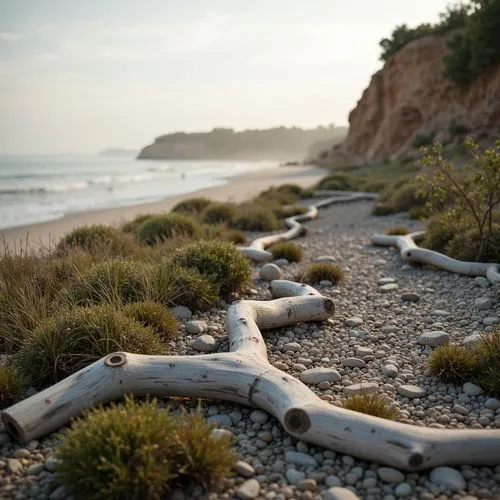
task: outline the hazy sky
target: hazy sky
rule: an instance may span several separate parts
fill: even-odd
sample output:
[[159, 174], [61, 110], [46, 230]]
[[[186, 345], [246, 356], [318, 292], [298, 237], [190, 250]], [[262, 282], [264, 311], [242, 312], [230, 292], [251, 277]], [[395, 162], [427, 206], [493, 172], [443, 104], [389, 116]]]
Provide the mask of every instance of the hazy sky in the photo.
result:
[[94, 152], [107, 147], [139, 148], [160, 134], [182, 130], [207, 130], [214, 127], [257, 128], [280, 125], [309, 127], [327, 123], [347, 124], [347, 116], [368, 84], [372, 73], [380, 68], [378, 42], [398, 24], [434, 21], [449, 2], [444, 0], [208, 0], [0, 0], [0, 153], [43, 153]]

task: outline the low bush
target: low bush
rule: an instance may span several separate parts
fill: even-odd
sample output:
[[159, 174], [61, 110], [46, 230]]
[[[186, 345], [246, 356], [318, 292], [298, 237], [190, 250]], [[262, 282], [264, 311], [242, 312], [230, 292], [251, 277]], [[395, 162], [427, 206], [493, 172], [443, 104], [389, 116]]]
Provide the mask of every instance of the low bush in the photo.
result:
[[429, 133], [425, 133], [421, 132], [423, 133], [417, 133], [414, 137], [412, 141], [412, 144], [413, 148], [418, 149], [425, 146], [429, 146], [433, 141], [433, 135]]
[[110, 306], [96, 306], [85, 308], [76, 307], [59, 313], [38, 328], [15, 356], [15, 363], [21, 373], [27, 377], [32, 384], [39, 388], [53, 384], [79, 370], [106, 355], [116, 351], [126, 351], [143, 354], [165, 354], [165, 349], [151, 329], [144, 327], [121, 312]]
[[386, 233], [388, 235], [405, 235], [411, 233], [411, 230], [405, 226], [394, 226], [387, 230]]
[[284, 242], [279, 242], [271, 246], [270, 250], [275, 260], [278, 259], [283, 258], [291, 262], [300, 262], [303, 257], [303, 249], [292, 242], [282, 241]]
[[165, 305], [172, 306], [175, 304], [183, 305], [193, 310], [206, 310], [213, 306], [219, 298], [218, 289], [216, 285], [210, 278], [203, 274], [196, 267], [184, 267], [167, 260], [165, 260], [156, 267], [154, 273], [154, 287], [155, 295], [158, 301]]
[[71, 285], [61, 296], [63, 300], [72, 305], [85, 305], [101, 303], [111, 303], [118, 304], [148, 300], [151, 293], [151, 267], [143, 262], [118, 259], [111, 259], [94, 265], [81, 276], [80, 280]]
[[66, 234], [57, 245], [56, 252], [59, 254], [64, 254], [69, 250], [77, 247], [90, 252], [105, 252], [109, 254], [116, 254], [121, 255], [124, 249], [125, 245], [124, 239], [117, 229], [103, 225], [91, 225], [77, 228]]
[[[443, 251], [448, 255], [459, 260], [472, 261], [476, 260], [478, 254], [480, 241], [480, 236], [477, 230], [473, 229], [455, 234], [446, 246]], [[494, 224], [491, 232], [489, 235], [487, 243], [482, 251], [482, 261], [496, 263], [500, 262], [500, 225]]]
[[204, 209], [201, 215], [202, 222], [206, 224], [225, 224], [231, 222], [235, 216], [237, 211], [236, 205], [232, 203], [221, 203], [213, 202]]
[[324, 280], [328, 280], [335, 284], [342, 282], [345, 278], [345, 274], [339, 266], [335, 264], [325, 263], [315, 263], [310, 265], [307, 269], [305, 273], [305, 279], [312, 283], [317, 283]]
[[182, 213], [187, 214], [199, 214], [208, 206], [213, 202], [211, 200], [203, 197], [193, 197], [180, 202], [173, 207], [172, 212]]
[[308, 210], [308, 208], [304, 206], [298, 205], [286, 205], [282, 207], [281, 212], [281, 217], [286, 218], [305, 214]]
[[239, 208], [238, 213], [230, 225], [237, 229], [247, 231], [270, 231], [280, 227], [280, 223], [271, 209], [265, 207], [250, 205], [246, 205]]
[[415, 182], [406, 179], [390, 185], [389, 187], [382, 192], [373, 209], [373, 215], [387, 215], [402, 212], [413, 212], [413, 218], [424, 214], [424, 208], [426, 203], [426, 199], [418, 193], [419, 188]]
[[144, 222], [155, 216], [154, 214], [139, 214], [132, 220], [124, 224], [121, 228], [123, 232], [128, 233], [136, 234]]
[[245, 233], [239, 230], [229, 230], [225, 236], [226, 240], [236, 245], [241, 245], [246, 244], [247, 240]]
[[146, 327], [150, 327], [163, 340], [169, 340], [177, 334], [179, 325], [176, 319], [169, 310], [159, 303], [148, 301], [143, 302], [137, 302], [126, 305], [123, 310], [126, 315]]
[[477, 368], [474, 377], [474, 382], [481, 386], [484, 390], [500, 398], [500, 329], [497, 329], [490, 334], [483, 334], [478, 342], [474, 345], [474, 353]]
[[154, 245], [175, 237], [184, 237], [195, 238], [201, 236], [201, 229], [196, 221], [182, 214], [174, 213], [170, 214], [155, 216], [148, 219], [141, 225], [138, 231], [138, 240], [141, 244]]
[[452, 119], [449, 124], [448, 129], [449, 132], [451, 136], [463, 135], [467, 134], [469, 131], [468, 127], [458, 122], [454, 119]]
[[396, 408], [392, 407], [385, 398], [377, 394], [363, 394], [359, 395], [354, 395], [343, 398], [341, 402], [341, 406], [346, 409], [386, 419], [393, 420], [397, 419], [399, 412]]
[[334, 173], [327, 176], [320, 181], [316, 186], [317, 189], [322, 190], [345, 191], [359, 191], [363, 190], [364, 181], [360, 178], [338, 173]]
[[430, 373], [446, 383], [461, 383], [469, 379], [475, 370], [476, 364], [474, 356], [471, 350], [465, 348], [465, 347], [449, 343], [447, 343], [438, 347], [432, 352], [427, 361], [427, 367]]
[[230, 475], [237, 458], [229, 440], [223, 437], [218, 439], [211, 436], [212, 428], [198, 415], [183, 414], [179, 417], [172, 417], [167, 411], [159, 409], [156, 400], [139, 404], [128, 398], [122, 407], [113, 404], [108, 407], [88, 410], [83, 417], [75, 421], [56, 452], [57, 465], [57, 480], [67, 488], [77, 500], [98, 500], [103, 498], [124, 499], [161, 499], [175, 487], [191, 488], [196, 485], [209, 489], [222, 483], [223, 479]]
[[262, 191], [254, 200], [254, 204], [255, 203], [260, 205], [268, 203], [276, 203], [280, 205], [292, 204], [295, 203], [300, 196], [301, 195], [296, 193], [302, 193], [299, 186], [291, 185], [286, 184], [278, 187], [272, 186], [266, 190]]
[[23, 390], [25, 383], [24, 377], [15, 368], [10, 365], [4, 364], [0, 364], [0, 410], [7, 407], [22, 399]]
[[232, 244], [227, 242], [207, 241], [201, 241], [187, 246], [178, 250], [173, 257], [173, 263], [178, 266], [188, 268], [193, 268], [197, 269], [199, 273], [208, 278], [214, 285], [218, 293], [225, 297], [232, 293], [240, 291], [249, 285], [251, 276], [250, 266], [248, 261]]

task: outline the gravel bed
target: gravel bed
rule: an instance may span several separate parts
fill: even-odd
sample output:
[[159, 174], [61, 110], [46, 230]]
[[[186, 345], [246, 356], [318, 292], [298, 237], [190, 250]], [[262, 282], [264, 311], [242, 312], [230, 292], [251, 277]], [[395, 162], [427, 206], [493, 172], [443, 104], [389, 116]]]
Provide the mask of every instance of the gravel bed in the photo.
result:
[[[400, 411], [398, 420], [408, 424], [438, 428], [500, 428], [500, 401], [483, 394], [481, 388], [470, 384], [459, 386], [443, 384], [426, 374], [425, 363], [434, 345], [450, 340], [457, 343], [474, 341], [474, 335], [491, 330], [500, 317], [499, 294], [485, 280], [463, 277], [424, 267], [410, 266], [401, 261], [395, 249], [370, 246], [370, 238], [375, 231], [383, 232], [393, 225], [406, 225], [419, 230], [419, 223], [398, 216], [370, 217], [372, 203], [360, 202], [321, 210], [319, 219], [308, 223], [309, 235], [296, 241], [305, 250], [305, 260], [299, 264], [279, 264], [283, 278], [294, 280], [317, 256], [330, 256], [346, 273], [346, 281], [338, 287], [325, 283], [318, 288], [323, 295], [332, 297], [336, 306], [335, 315], [323, 324], [301, 324], [264, 333], [270, 361], [273, 365], [302, 380], [324, 400], [337, 404], [343, 396], [368, 389], [386, 395]], [[277, 421], [265, 412], [228, 403], [204, 400], [200, 406], [206, 418], [233, 433], [241, 461], [221, 492], [207, 495], [200, 490], [194, 492], [192, 498], [289, 499], [344, 499], [389, 500], [398, 498], [433, 499], [500, 499], [500, 467], [440, 467], [420, 473], [408, 473], [309, 445], [286, 435]], [[56, 434], [20, 445], [14, 443], [0, 427], [0, 498], [66, 499], [71, 497], [53, 481], [56, 463], [52, 455], [59, 441]], [[217, 309], [182, 320], [179, 336], [170, 345], [172, 354], [188, 355], [229, 350], [224, 323], [228, 305], [222, 302]], [[260, 266], [255, 265], [252, 289], [243, 298], [269, 300], [268, 283], [259, 278]], [[197, 408], [198, 400], [161, 400], [176, 413], [182, 407]], [[180, 500], [189, 497], [181, 491], [174, 491], [170, 497]]]

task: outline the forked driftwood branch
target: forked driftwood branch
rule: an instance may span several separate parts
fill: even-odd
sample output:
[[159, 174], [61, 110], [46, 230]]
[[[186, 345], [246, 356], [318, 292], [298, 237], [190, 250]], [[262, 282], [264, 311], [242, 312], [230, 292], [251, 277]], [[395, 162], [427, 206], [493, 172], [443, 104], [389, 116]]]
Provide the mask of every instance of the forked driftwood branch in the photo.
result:
[[491, 283], [500, 283], [500, 264], [461, 261], [451, 258], [441, 253], [431, 250], [418, 247], [417, 242], [423, 240], [425, 236], [425, 232], [421, 231], [399, 236], [394, 236], [375, 234], [372, 238], [372, 244], [382, 246], [394, 246], [399, 248], [401, 257], [404, 260], [413, 263], [423, 263], [453, 273], [472, 276], [486, 276]]
[[305, 233], [306, 229], [301, 223], [317, 218], [319, 210], [337, 204], [366, 200], [374, 200], [378, 195], [374, 193], [331, 191], [317, 191], [314, 196], [327, 198], [309, 207], [307, 212], [303, 214], [287, 218], [284, 222], [287, 231], [262, 237], [254, 240], [248, 247], [239, 247], [239, 250], [250, 259], [257, 262], [267, 262], [273, 259], [272, 253], [265, 250], [270, 246], [280, 241], [294, 239]]
[[4, 411], [2, 419], [8, 431], [17, 439], [24, 441], [41, 437], [65, 425], [85, 408], [120, 398], [126, 394], [219, 399], [261, 408], [275, 416], [288, 433], [301, 440], [364, 459], [408, 470], [418, 470], [442, 464], [472, 464], [491, 465], [500, 463], [500, 430], [440, 430], [403, 424], [336, 407], [322, 400], [300, 381], [269, 364], [265, 344], [260, 329], [276, 328], [302, 321], [323, 321], [334, 313], [334, 301], [321, 295], [312, 287], [288, 281], [279, 280], [271, 282], [272, 301], [238, 301], [229, 308], [226, 320], [231, 352], [196, 356], [151, 356], [119, 352], [111, 354], [50, 387]]

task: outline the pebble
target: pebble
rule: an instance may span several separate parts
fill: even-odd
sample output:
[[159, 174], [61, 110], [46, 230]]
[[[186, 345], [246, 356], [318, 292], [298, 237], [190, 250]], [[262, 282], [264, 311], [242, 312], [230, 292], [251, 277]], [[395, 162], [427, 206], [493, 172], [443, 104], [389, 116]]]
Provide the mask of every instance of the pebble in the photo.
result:
[[468, 348], [472, 348], [481, 338], [481, 334], [472, 334], [470, 335], [465, 337], [462, 342], [463, 345]]
[[482, 388], [481, 387], [470, 382], [467, 382], [463, 384], [463, 388], [462, 389], [464, 393], [470, 396], [476, 396], [480, 395], [484, 392]]
[[354, 317], [347, 318], [345, 321], [345, 325], [349, 327], [355, 327], [360, 325], [363, 323], [363, 319], [358, 316], [354, 316]]
[[429, 331], [424, 333], [419, 336], [418, 342], [423, 345], [427, 345], [435, 347], [443, 344], [449, 341], [450, 337], [448, 333], [438, 330], [433, 331]]
[[495, 398], [488, 398], [485, 403], [485, 408], [489, 409], [494, 411], [499, 409], [500, 407], [500, 400], [499, 400]]
[[297, 488], [302, 491], [315, 491], [317, 487], [317, 483], [316, 480], [312, 479], [304, 479], [297, 484]]
[[377, 473], [381, 480], [387, 483], [402, 483], [405, 478], [404, 474], [398, 470], [394, 468], [388, 467], [378, 467]]
[[21, 463], [18, 459], [14, 458], [11, 458], [7, 460], [7, 470], [13, 474], [17, 474], [21, 471], [23, 467]]
[[356, 356], [362, 358], [366, 356], [373, 356], [373, 351], [371, 348], [367, 347], [358, 347], [356, 350]]
[[322, 382], [336, 382], [341, 380], [341, 375], [334, 369], [321, 367], [317, 367], [306, 370], [300, 373], [299, 378], [303, 383], [309, 384], [316, 385]]
[[336, 258], [332, 256], [324, 255], [322, 255], [315, 258], [314, 261], [320, 263], [334, 263], [336, 262]]
[[[211, 431], [211, 436], [213, 439], [217, 439], [224, 438], [230, 440], [234, 437], [234, 434], [230, 431], [226, 429], [222, 429], [216, 428]], [[222, 426], [226, 426], [227, 422], [228, 421], [224, 420], [224, 423], [220, 424]]]
[[211, 335], [205, 334], [196, 338], [192, 344], [192, 348], [197, 351], [202, 352], [212, 352], [216, 351], [217, 347], [215, 338]]
[[381, 370], [383, 374], [389, 377], [396, 377], [398, 373], [398, 369], [396, 366], [389, 364], [382, 366]]
[[480, 310], [485, 310], [489, 309], [493, 306], [493, 302], [490, 298], [486, 297], [482, 297], [480, 298], [476, 298], [474, 302], [474, 305]]
[[230, 427], [232, 426], [232, 422], [230, 417], [226, 414], [217, 414], [219, 415], [214, 415], [207, 418], [207, 422], [211, 424], [217, 425], [221, 427]]
[[396, 280], [394, 278], [390, 277], [382, 277], [384, 278], [380, 278], [377, 282], [378, 285], [380, 286], [392, 283], [395, 283]]
[[282, 275], [280, 268], [276, 264], [268, 263], [263, 265], [259, 272], [259, 277], [264, 280], [269, 282], [275, 280], [280, 279]]
[[281, 267], [283, 267], [289, 264], [289, 262], [288, 260], [284, 258], [279, 258], [281, 259], [276, 259], [273, 263], [278, 266]]
[[48, 456], [45, 460], [45, 468], [50, 472], [55, 472], [58, 464], [58, 460], [54, 457], [52, 456]]
[[298, 471], [294, 468], [290, 468], [286, 470], [285, 475], [287, 479], [290, 484], [297, 484], [301, 481], [305, 479], [306, 475], [304, 472]]
[[246, 481], [237, 489], [236, 494], [237, 497], [243, 500], [250, 500], [255, 498], [259, 495], [260, 491], [260, 486], [259, 482], [255, 479], [250, 479]]
[[425, 396], [427, 391], [423, 388], [415, 385], [402, 385], [398, 387], [397, 392], [401, 395], [410, 399], [417, 398], [421, 398]]
[[429, 477], [430, 481], [437, 485], [442, 486], [452, 491], [463, 490], [466, 488], [466, 482], [462, 474], [456, 469], [449, 467], [437, 467], [432, 470]]
[[301, 350], [301, 346], [299, 343], [295, 342], [293, 342], [285, 344], [283, 348], [285, 352], [288, 351], [296, 352]]
[[262, 425], [266, 423], [268, 421], [269, 417], [268, 413], [262, 410], [253, 410], [250, 414], [250, 419], [254, 422]]
[[386, 293], [399, 289], [399, 285], [395, 283], [391, 283], [383, 285], [379, 288], [382, 292]]
[[26, 470], [26, 475], [39, 475], [45, 467], [44, 464], [37, 463], [39, 464], [33, 464], [29, 466]]
[[405, 497], [409, 496], [412, 492], [412, 488], [410, 484], [409, 484], [405, 482], [398, 484], [395, 489], [394, 492], [397, 497]]
[[342, 360], [342, 365], [346, 367], [355, 368], [353, 367], [363, 368], [366, 366], [366, 362], [361, 359], [354, 357], [349, 357]]
[[492, 317], [487, 317], [483, 319], [483, 324], [486, 326], [491, 326], [499, 322], [500, 320], [500, 318], [495, 316], [490, 316]]
[[469, 410], [465, 407], [459, 404], [455, 404], [453, 407], [453, 411], [461, 415], [467, 415], [469, 412]]
[[68, 492], [64, 486], [59, 486], [50, 494], [49, 499], [52, 500], [60, 500], [64, 499], [68, 496]]
[[285, 458], [286, 462], [293, 463], [291, 464], [302, 466], [317, 467], [317, 461], [311, 456], [305, 453], [296, 451], [287, 451], [285, 454]]
[[409, 292], [402, 294], [402, 296], [401, 297], [403, 301], [414, 302], [418, 302], [420, 299], [420, 295], [416, 294], [418, 293], [410, 292]]
[[185, 306], [180, 305], [171, 309], [171, 314], [178, 319], [190, 319], [192, 316], [192, 312], [189, 308]]
[[341, 486], [342, 484], [342, 482], [338, 476], [332, 475], [328, 475], [325, 479], [324, 481], [326, 486], [330, 487], [334, 487]]
[[333, 286], [333, 282], [329, 280], [321, 280], [319, 283], [319, 285], [325, 287], [329, 287]]
[[241, 460], [240, 460], [238, 461], [237, 461], [234, 467], [235, 472], [241, 476], [247, 478], [252, 477], [255, 473], [255, 469], [249, 464]]
[[205, 321], [197, 320], [191, 320], [193, 321], [188, 321], [185, 326], [186, 326], [186, 331], [190, 334], [198, 334], [202, 333], [206, 331], [208, 327], [206, 322]]
[[370, 394], [378, 392], [378, 384], [375, 382], [361, 382], [363, 383], [353, 384], [344, 388], [344, 393], [349, 396], [351, 395]]
[[484, 287], [485, 288], [490, 286], [490, 283], [488, 279], [484, 277], [480, 276], [474, 278], [475, 285], [480, 287]]
[[323, 497], [324, 500], [359, 500], [359, 497], [351, 490], [346, 488], [338, 487], [333, 487], [328, 489], [325, 493]]

